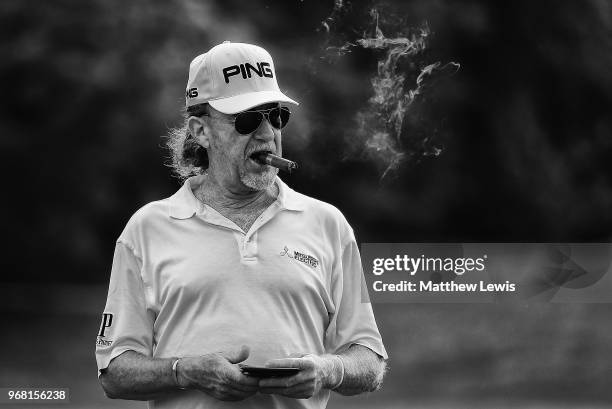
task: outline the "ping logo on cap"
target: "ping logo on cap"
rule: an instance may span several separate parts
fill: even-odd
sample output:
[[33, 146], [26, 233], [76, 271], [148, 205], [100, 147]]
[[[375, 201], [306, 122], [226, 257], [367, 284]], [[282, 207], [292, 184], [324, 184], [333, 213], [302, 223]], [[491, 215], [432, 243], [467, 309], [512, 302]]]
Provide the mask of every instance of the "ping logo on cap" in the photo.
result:
[[268, 62], [257, 62], [256, 67], [249, 63], [245, 63], [238, 65], [234, 65], [223, 68], [222, 70], [226, 85], [230, 82], [230, 77], [241, 74], [243, 79], [251, 78], [253, 73], [257, 74], [260, 77], [273, 78], [273, 72]]
[[275, 71], [275, 65], [271, 56], [266, 50], [253, 44], [224, 42], [215, 46], [205, 53], [197, 56], [190, 62], [188, 80], [185, 89], [185, 103], [186, 107], [207, 103], [214, 109], [225, 114], [234, 114], [263, 104], [284, 102], [298, 105], [297, 102], [285, 95], [279, 88]]

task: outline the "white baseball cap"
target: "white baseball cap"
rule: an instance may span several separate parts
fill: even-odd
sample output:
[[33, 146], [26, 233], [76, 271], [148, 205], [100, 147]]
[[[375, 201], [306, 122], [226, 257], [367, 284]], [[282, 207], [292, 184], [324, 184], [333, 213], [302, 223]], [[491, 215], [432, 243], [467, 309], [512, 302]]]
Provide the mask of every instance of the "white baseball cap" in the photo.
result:
[[194, 58], [190, 65], [186, 94], [186, 107], [204, 103], [209, 103], [214, 109], [227, 114], [234, 114], [264, 104], [274, 102], [284, 102], [299, 105], [296, 101], [288, 97], [280, 91], [277, 81], [272, 58], [268, 52], [261, 47], [249, 44], [225, 42], [214, 47], [207, 52]]

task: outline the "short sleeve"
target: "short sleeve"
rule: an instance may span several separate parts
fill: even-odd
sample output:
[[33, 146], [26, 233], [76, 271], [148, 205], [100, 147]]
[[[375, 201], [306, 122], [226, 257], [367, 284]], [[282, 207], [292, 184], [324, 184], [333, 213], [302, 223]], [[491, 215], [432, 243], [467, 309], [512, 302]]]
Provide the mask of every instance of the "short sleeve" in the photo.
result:
[[360, 256], [357, 244], [354, 237], [343, 248], [342, 253], [335, 264], [332, 276], [332, 298], [336, 307], [326, 331], [325, 348], [328, 353], [340, 353], [347, 349], [353, 344], [363, 345], [387, 360], [388, 356], [382, 341], [376, 322], [365, 284]]
[[152, 356], [154, 314], [147, 306], [144, 284], [140, 272], [141, 262], [127, 244], [118, 241], [115, 248], [110, 281], [108, 295], [97, 336], [96, 345], [96, 358], [99, 372], [108, 367], [111, 360], [126, 351], [132, 350], [148, 356]]

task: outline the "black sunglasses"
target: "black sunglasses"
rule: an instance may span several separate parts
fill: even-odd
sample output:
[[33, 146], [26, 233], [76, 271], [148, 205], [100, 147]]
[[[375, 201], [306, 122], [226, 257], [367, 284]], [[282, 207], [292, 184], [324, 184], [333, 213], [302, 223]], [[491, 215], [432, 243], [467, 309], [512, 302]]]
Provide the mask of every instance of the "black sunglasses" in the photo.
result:
[[241, 112], [235, 115], [234, 125], [237, 132], [244, 135], [249, 134], [257, 130], [265, 117], [273, 127], [280, 130], [287, 124], [291, 113], [287, 107], [274, 107], [274, 108], [262, 110], [250, 110]]

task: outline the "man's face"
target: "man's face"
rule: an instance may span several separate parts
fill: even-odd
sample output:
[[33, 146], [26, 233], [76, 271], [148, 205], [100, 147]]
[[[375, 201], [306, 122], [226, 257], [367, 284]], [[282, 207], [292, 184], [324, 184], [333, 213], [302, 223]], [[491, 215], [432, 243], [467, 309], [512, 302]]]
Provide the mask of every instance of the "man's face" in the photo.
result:
[[[209, 107], [208, 127], [209, 135], [209, 145], [207, 149], [209, 160], [209, 173], [213, 175], [217, 181], [227, 188], [237, 191], [252, 190], [263, 190], [272, 185], [278, 172], [278, 169], [267, 165], [263, 165], [255, 161], [252, 156], [255, 152], [267, 151], [282, 156], [281, 131], [273, 127], [267, 119], [263, 120], [258, 128], [252, 133], [244, 135], [236, 131], [234, 124], [234, 115], [223, 114]], [[277, 103], [260, 105], [251, 110], [264, 110], [277, 107]]]

